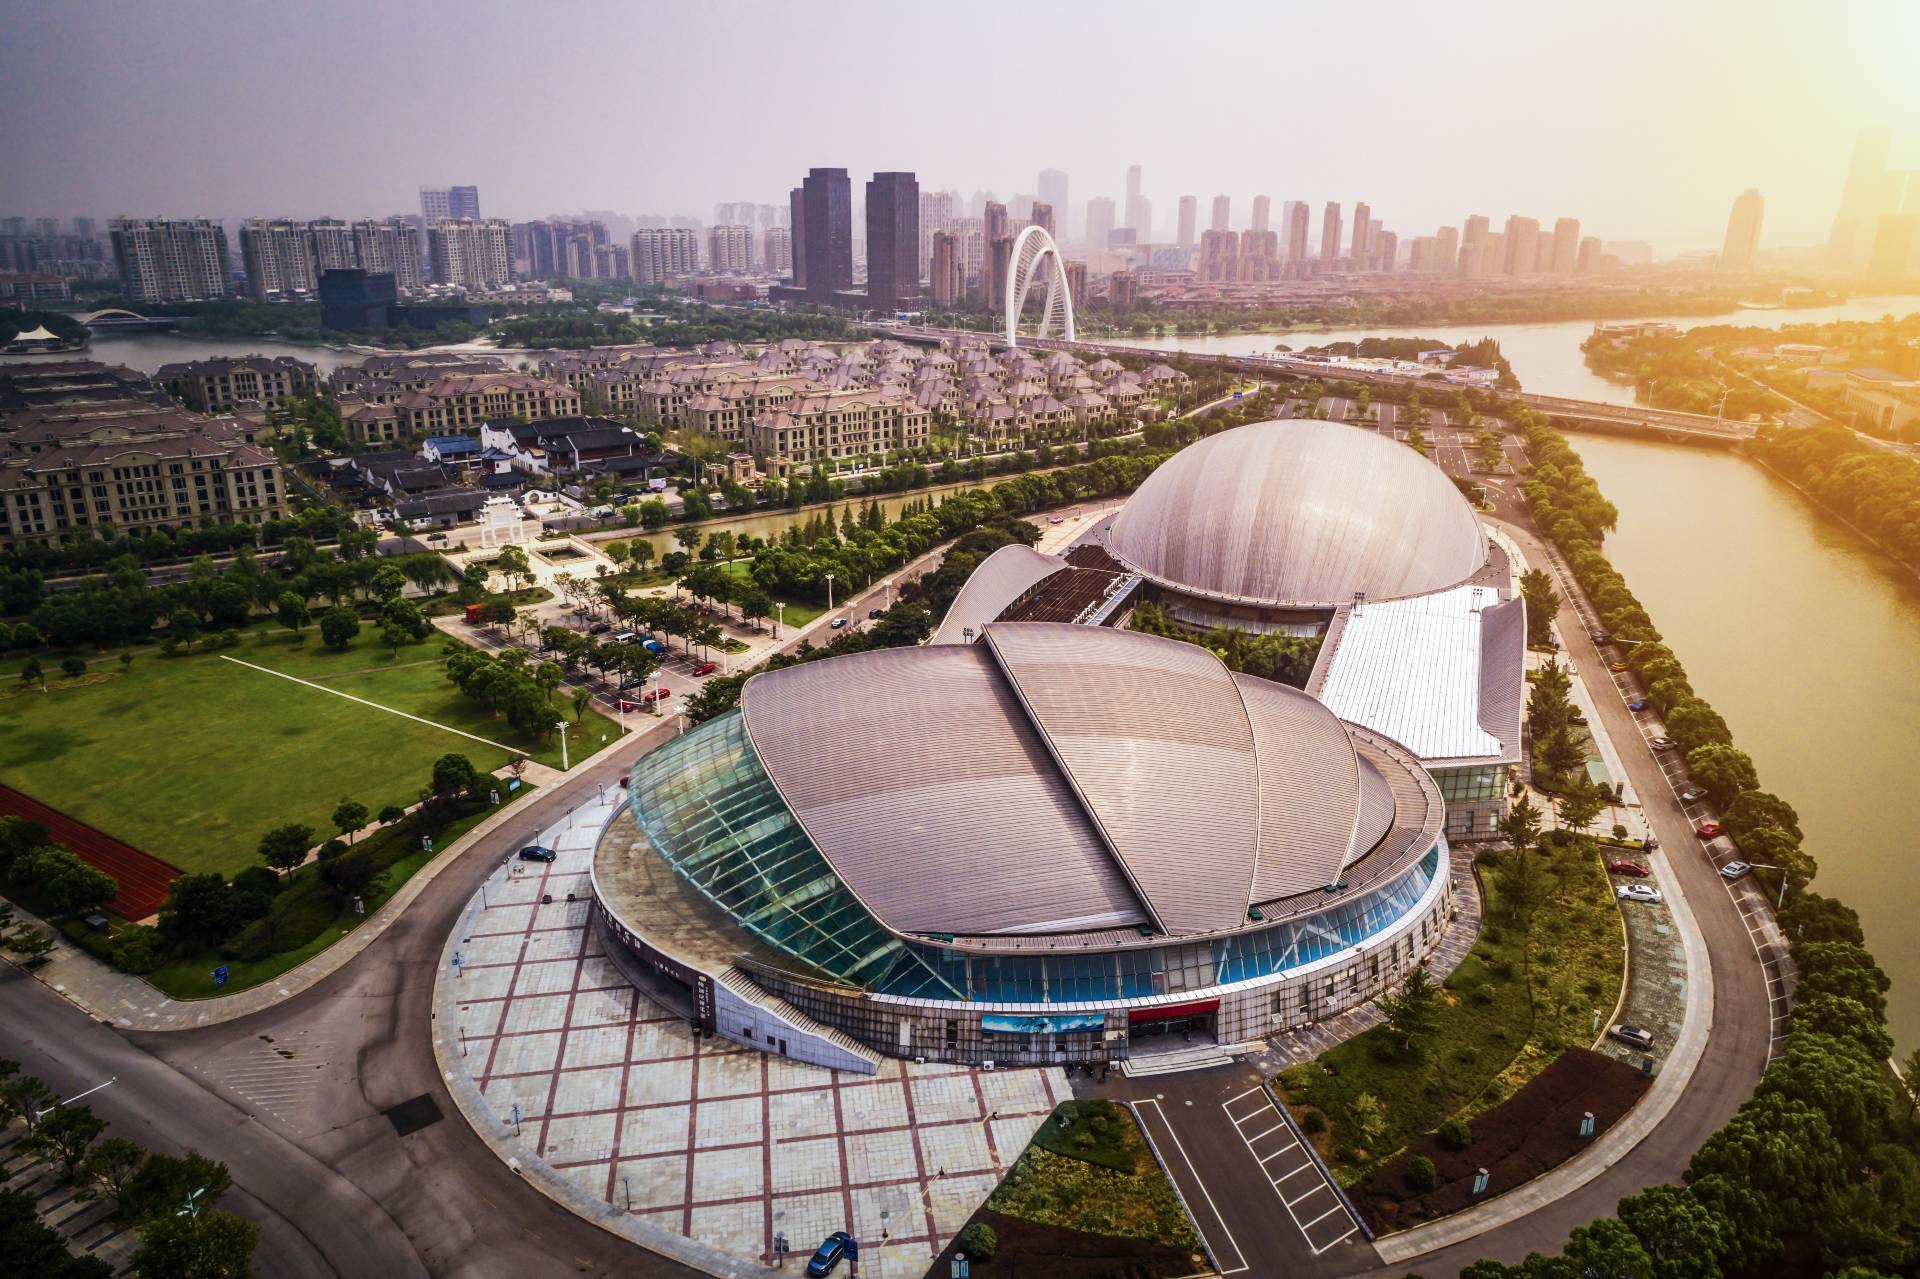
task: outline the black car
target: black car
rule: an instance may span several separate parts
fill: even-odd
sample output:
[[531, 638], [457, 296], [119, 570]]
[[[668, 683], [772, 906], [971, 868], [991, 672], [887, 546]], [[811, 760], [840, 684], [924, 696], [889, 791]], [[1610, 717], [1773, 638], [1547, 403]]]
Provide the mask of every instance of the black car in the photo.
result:
[[1617, 1024], [1611, 1027], [1607, 1033], [1608, 1037], [1642, 1051], [1650, 1051], [1654, 1042], [1652, 1034], [1646, 1029], [1631, 1025]]
[[556, 860], [557, 854], [555, 850], [547, 847], [536, 845], [531, 845], [519, 849], [518, 860], [551, 863]]
[[845, 1231], [836, 1231], [825, 1239], [807, 1263], [806, 1272], [810, 1279], [821, 1279], [833, 1273], [847, 1253], [852, 1243], [852, 1237]]
[[1690, 803], [1707, 797], [1708, 791], [1703, 787], [1695, 785], [1680, 791], [1678, 797], [1682, 803]]
[[588, 633], [594, 635], [604, 634], [610, 632], [613, 628], [611, 624], [606, 622], [599, 622], [592, 625], [588, 628]]
[[884, 615], [884, 610], [876, 608], [870, 609], [867, 616], [871, 620], [882, 618]]

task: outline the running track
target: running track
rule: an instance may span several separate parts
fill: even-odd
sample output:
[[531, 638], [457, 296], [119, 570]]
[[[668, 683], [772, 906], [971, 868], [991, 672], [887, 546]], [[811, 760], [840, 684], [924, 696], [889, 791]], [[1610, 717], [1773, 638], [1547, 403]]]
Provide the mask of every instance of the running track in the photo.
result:
[[170, 882], [185, 872], [6, 786], [0, 786], [0, 815], [17, 816], [45, 824], [53, 841], [66, 847], [86, 863], [114, 877], [121, 889], [118, 897], [106, 904], [106, 909], [131, 921], [152, 916], [166, 897]]

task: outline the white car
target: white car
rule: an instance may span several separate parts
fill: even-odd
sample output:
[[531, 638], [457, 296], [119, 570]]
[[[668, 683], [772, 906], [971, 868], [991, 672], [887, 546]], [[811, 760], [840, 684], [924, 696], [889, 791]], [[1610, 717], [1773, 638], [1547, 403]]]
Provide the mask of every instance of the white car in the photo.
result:
[[1646, 884], [1621, 885], [1617, 890], [1617, 896], [1620, 900], [1653, 903], [1660, 903], [1663, 899], [1662, 892]]

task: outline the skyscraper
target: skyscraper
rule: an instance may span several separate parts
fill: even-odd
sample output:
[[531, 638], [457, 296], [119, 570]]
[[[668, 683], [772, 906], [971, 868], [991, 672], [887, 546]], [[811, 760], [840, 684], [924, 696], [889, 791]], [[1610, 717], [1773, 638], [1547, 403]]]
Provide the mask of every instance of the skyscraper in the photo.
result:
[[1764, 212], [1764, 199], [1758, 188], [1747, 188], [1733, 203], [1718, 264], [1723, 271], [1746, 271], [1752, 269], [1757, 252]]
[[497, 289], [512, 279], [509, 223], [503, 220], [443, 219], [428, 225], [429, 252], [435, 282], [477, 290]]
[[1307, 259], [1310, 224], [1310, 209], [1305, 201], [1286, 201], [1283, 207], [1284, 232], [1286, 245], [1286, 258], [1291, 263], [1301, 263]]
[[1485, 254], [1485, 248], [1490, 230], [1490, 220], [1485, 215], [1469, 215], [1465, 220], [1459, 249], [1458, 274], [1469, 277], [1490, 273], [1490, 264]]
[[932, 237], [935, 233], [954, 229], [957, 213], [955, 195], [950, 191], [923, 191], [919, 198], [919, 221], [920, 261], [924, 269], [930, 262], [932, 250]]
[[1431, 255], [1431, 270], [1435, 273], [1445, 275], [1454, 274], [1458, 268], [1459, 240], [1459, 229], [1452, 226], [1442, 226], [1436, 234]]
[[316, 279], [320, 273], [330, 270], [355, 268], [358, 264], [354, 243], [350, 229], [345, 222], [330, 218], [311, 221], [307, 225], [307, 229]]
[[933, 233], [930, 266], [930, 291], [936, 305], [952, 308], [964, 298], [966, 286], [965, 266], [958, 238], [952, 231], [940, 230]]
[[423, 285], [421, 235], [418, 226], [408, 217], [397, 215], [384, 220], [365, 219], [354, 222], [351, 228], [357, 267], [371, 273], [384, 273], [393, 275], [396, 288], [402, 296], [419, 292]]
[[804, 262], [804, 287], [817, 298], [827, 298], [852, 286], [852, 215], [850, 179], [845, 168], [812, 168], [802, 185], [803, 225], [796, 225], [796, 262]]
[[1054, 207], [1043, 201], [1036, 201], [1030, 211], [1029, 223], [1041, 227], [1051, 237], [1058, 239]]
[[1353, 215], [1351, 249], [1349, 256], [1354, 261], [1356, 268], [1364, 269], [1369, 257], [1370, 237], [1373, 223], [1371, 218], [1369, 204], [1359, 201], [1354, 207]]
[[1342, 217], [1339, 203], [1330, 201], [1325, 206], [1320, 247], [1320, 255], [1322, 259], [1329, 261], [1337, 260], [1340, 255], [1340, 248]]
[[224, 227], [210, 219], [116, 219], [110, 222], [110, 237], [120, 277], [129, 299], [138, 302], [214, 299], [229, 295], [229, 253]]
[[893, 309], [906, 300], [920, 296], [919, 221], [919, 188], [914, 172], [876, 172], [866, 185], [866, 224], [869, 304], [878, 309]]
[[763, 263], [765, 271], [778, 277], [790, 276], [793, 268], [792, 233], [788, 227], [774, 226], [767, 229], [763, 234]]
[[1190, 195], [1184, 195], [1179, 198], [1176, 244], [1184, 248], [1191, 248], [1195, 243], [1197, 212], [1197, 197]]
[[1510, 215], [1505, 225], [1503, 243], [1505, 251], [1503, 269], [1506, 274], [1515, 275], [1531, 274], [1535, 270], [1539, 230], [1538, 220], [1518, 215]]
[[439, 188], [421, 187], [419, 191], [422, 217], [429, 223], [443, 218], [479, 220], [481, 216], [477, 187], [469, 185]]
[[1556, 220], [1553, 233], [1553, 245], [1550, 268], [1555, 275], [1570, 275], [1576, 273], [1580, 235], [1580, 223], [1578, 219], [1562, 217]]
[[1126, 220], [1124, 225], [1134, 230], [1138, 239], [1144, 241], [1151, 238], [1150, 207], [1146, 206], [1141, 191], [1142, 170], [1140, 165], [1129, 166], [1126, 176], [1125, 204], [1122, 210]]
[[1213, 198], [1210, 228], [1217, 231], [1225, 231], [1229, 229], [1231, 205], [1229, 196], [1222, 194]]
[[1831, 230], [1828, 250], [1829, 262], [1836, 270], [1857, 271], [1866, 265], [1881, 214], [1894, 211], [1894, 197], [1886, 168], [1891, 136], [1887, 128], [1867, 128], [1857, 134], [1839, 208]]
[[1269, 195], [1261, 194], [1254, 197], [1252, 208], [1250, 229], [1257, 232], [1263, 232], [1269, 230], [1271, 202]]
[[[807, 283], [804, 248], [805, 204], [805, 194], [803, 186], [789, 189], [789, 221], [791, 238], [789, 247], [790, 265], [790, 276], [793, 287], [804, 289]], [[639, 279], [639, 252], [637, 243], [633, 254], [635, 265], [635, 279]]]
[[243, 262], [250, 294], [257, 301], [280, 300], [312, 295], [316, 286], [312, 252], [305, 225], [286, 219], [247, 219], [242, 224], [240, 234]]
[[752, 228], [744, 224], [714, 225], [708, 229], [708, 269], [718, 273], [744, 274], [752, 268]]
[[1097, 197], [1087, 201], [1085, 226], [1087, 247], [1094, 251], [1107, 249], [1109, 238], [1114, 226], [1115, 214], [1115, 203], [1110, 197]]
[[1047, 168], [1038, 175], [1038, 201], [1050, 205], [1059, 224], [1057, 229], [1062, 237], [1070, 233], [1069, 175], [1062, 171]]
[[1210, 229], [1202, 234], [1198, 277], [1208, 282], [1231, 282], [1237, 279], [1238, 267], [1238, 236], [1234, 232], [1224, 229]]

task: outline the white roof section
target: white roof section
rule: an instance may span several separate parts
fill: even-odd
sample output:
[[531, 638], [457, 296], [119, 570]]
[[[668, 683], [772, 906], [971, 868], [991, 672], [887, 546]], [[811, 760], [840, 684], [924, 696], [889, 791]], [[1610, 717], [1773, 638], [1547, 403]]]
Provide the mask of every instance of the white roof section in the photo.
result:
[[1484, 727], [1482, 709], [1484, 645], [1483, 613], [1502, 605], [1500, 592], [1487, 586], [1467, 586], [1409, 599], [1365, 603], [1337, 618], [1327, 640], [1329, 651], [1311, 688], [1338, 717], [1369, 728], [1402, 744], [1423, 761], [1517, 758], [1518, 740], [1504, 741]]
[[977, 565], [956, 596], [930, 643], [936, 645], [969, 643], [982, 637], [986, 625], [1045, 578], [1066, 567], [1065, 561], [1017, 542], [995, 550]]
[[1364, 429], [1328, 422], [1292, 418], [1233, 428], [1181, 450], [1145, 480], [1111, 525], [1108, 549], [1124, 565], [1180, 592], [1211, 599], [1270, 607], [1326, 608], [1349, 603], [1360, 593], [1370, 600], [1402, 598], [1457, 586], [1473, 577], [1488, 560], [1487, 538], [1475, 513], [1446, 474], [1412, 449]]

